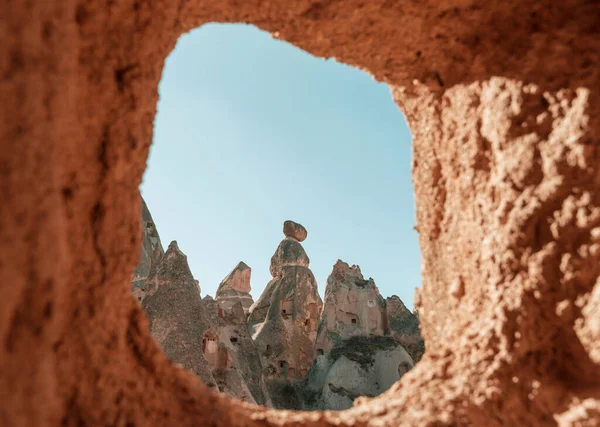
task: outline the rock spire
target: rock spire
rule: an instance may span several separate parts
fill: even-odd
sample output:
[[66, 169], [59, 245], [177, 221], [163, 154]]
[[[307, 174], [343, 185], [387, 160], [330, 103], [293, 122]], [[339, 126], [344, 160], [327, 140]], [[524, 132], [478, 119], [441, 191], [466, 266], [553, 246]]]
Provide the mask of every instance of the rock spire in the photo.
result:
[[132, 290], [137, 299], [141, 302], [145, 296], [146, 283], [164, 254], [164, 252], [157, 229], [146, 203], [140, 195], [142, 208], [141, 217], [141, 222], [142, 244], [139, 263], [134, 271], [132, 279]]
[[[306, 375], [312, 364], [312, 355], [322, 303], [314, 276], [309, 267], [309, 259], [298, 239], [304, 240], [307, 231], [299, 224], [287, 220], [284, 224], [285, 237], [280, 243], [271, 260], [270, 270], [273, 278], [267, 285], [263, 293], [250, 309], [248, 325], [261, 358], [267, 379], [276, 380], [284, 380], [300, 379]], [[276, 393], [270, 392], [275, 404]]]
[[332, 272], [328, 278], [323, 311], [316, 341], [315, 352], [319, 354], [328, 353], [337, 342], [355, 336], [381, 336], [385, 334], [388, 328], [385, 300], [381, 296], [372, 278], [365, 280], [358, 266], [350, 266], [339, 259], [334, 266]]
[[224, 309], [231, 309], [237, 302], [241, 303], [245, 313], [248, 314], [249, 309], [254, 302], [250, 293], [251, 289], [250, 283], [251, 273], [251, 268], [243, 262], [240, 261], [236, 266], [223, 280], [220, 284], [216, 292], [215, 298]]

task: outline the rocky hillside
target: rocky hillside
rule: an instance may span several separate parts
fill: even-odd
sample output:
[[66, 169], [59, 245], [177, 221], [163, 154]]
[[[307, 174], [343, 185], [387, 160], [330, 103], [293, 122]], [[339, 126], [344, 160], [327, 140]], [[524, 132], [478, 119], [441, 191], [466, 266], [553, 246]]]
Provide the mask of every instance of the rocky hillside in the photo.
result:
[[418, 318], [408, 310], [396, 295], [386, 299], [381, 296], [373, 279], [365, 279], [357, 265], [350, 266], [339, 259], [327, 280], [324, 304], [319, 294], [316, 280], [309, 267], [310, 260], [301, 243], [307, 238], [307, 229], [292, 221], [285, 221], [283, 228], [284, 238], [276, 249], [271, 261], [270, 270], [273, 277], [257, 301], [253, 301], [250, 291], [251, 268], [242, 261], [222, 280], [214, 297], [201, 298], [199, 283], [192, 276], [185, 256], [173, 240], [165, 253], [147, 205], [143, 202], [142, 217], [143, 242], [140, 263], [132, 276], [132, 290], [149, 317], [151, 333], [171, 360], [191, 370], [209, 386], [247, 402], [283, 409], [347, 409], [358, 396], [376, 396], [386, 390], [414, 366], [424, 353], [424, 344], [420, 334]]

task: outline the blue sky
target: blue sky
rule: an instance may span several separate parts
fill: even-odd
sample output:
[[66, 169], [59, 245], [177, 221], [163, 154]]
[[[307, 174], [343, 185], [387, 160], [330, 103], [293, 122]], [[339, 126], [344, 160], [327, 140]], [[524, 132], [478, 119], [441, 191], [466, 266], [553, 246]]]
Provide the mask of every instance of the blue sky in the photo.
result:
[[296, 221], [307, 227], [308, 236], [303, 245], [311, 261], [310, 265], [323, 295], [327, 277], [337, 259], [360, 266], [365, 278], [372, 277], [384, 297], [396, 294], [411, 308], [415, 288], [420, 286], [420, 254], [417, 239], [413, 188], [410, 175], [411, 137], [403, 116], [392, 100], [388, 87], [365, 73], [334, 61], [316, 58], [251, 26], [210, 24], [182, 36], [167, 61], [159, 88], [160, 98], [155, 122], [154, 139], [141, 189], [155, 221], [165, 249], [171, 240], [177, 240], [201, 286], [202, 295], [213, 295], [220, 282], [241, 259], [252, 268], [252, 294], [256, 300], [271, 277], [269, 271], [270, 259], [283, 236], [282, 225], [287, 218]]

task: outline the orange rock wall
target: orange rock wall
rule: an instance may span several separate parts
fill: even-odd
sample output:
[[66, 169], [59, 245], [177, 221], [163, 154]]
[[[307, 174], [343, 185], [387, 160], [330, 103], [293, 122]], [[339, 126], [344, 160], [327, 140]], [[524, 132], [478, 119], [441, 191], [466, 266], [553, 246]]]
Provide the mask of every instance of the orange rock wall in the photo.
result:
[[[590, 424], [600, 416], [599, 290], [600, 258], [600, 134], [600, 12], [596, 0], [529, 0], [494, 2], [479, 0], [286, 1], [186, 0], [146, 2], [141, 0], [36, 2], [9, 0], [0, 4], [0, 197], [0, 424], [13, 426], [98, 425], [168, 425], [261, 426], [270, 425], [325, 426], [474, 424], [479, 425], [519, 425]], [[270, 411], [242, 404], [211, 392], [190, 373], [170, 364], [150, 337], [145, 316], [129, 290], [129, 280], [140, 255], [139, 190], [151, 138], [163, 62], [182, 33], [212, 21], [251, 23], [317, 56], [330, 57], [365, 70], [390, 85], [414, 136], [413, 176], [423, 263], [423, 285], [417, 306], [428, 351], [420, 363], [389, 391], [377, 399], [361, 399], [355, 408], [341, 413], [297, 413]]]

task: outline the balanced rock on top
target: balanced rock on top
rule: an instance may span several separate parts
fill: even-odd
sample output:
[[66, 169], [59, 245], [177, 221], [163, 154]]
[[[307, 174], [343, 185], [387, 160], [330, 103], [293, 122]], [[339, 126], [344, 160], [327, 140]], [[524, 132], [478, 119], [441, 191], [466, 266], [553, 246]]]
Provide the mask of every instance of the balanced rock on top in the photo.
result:
[[290, 220], [286, 220], [283, 225], [283, 232], [285, 236], [293, 238], [299, 242], [301, 242], [305, 240], [307, 236], [307, 231], [304, 226], [295, 222]]
[[[286, 235], [272, 257], [270, 270], [273, 277], [259, 298], [250, 309], [248, 320], [248, 326], [260, 355], [268, 386], [277, 386], [287, 381], [302, 379], [311, 367], [313, 358], [313, 350], [322, 303], [314, 276], [309, 267], [309, 259], [302, 246], [297, 239]], [[281, 395], [276, 387], [269, 390], [275, 407], [278, 407], [277, 398]], [[305, 229], [301, 225], [296, 224], [295, 229]]]

